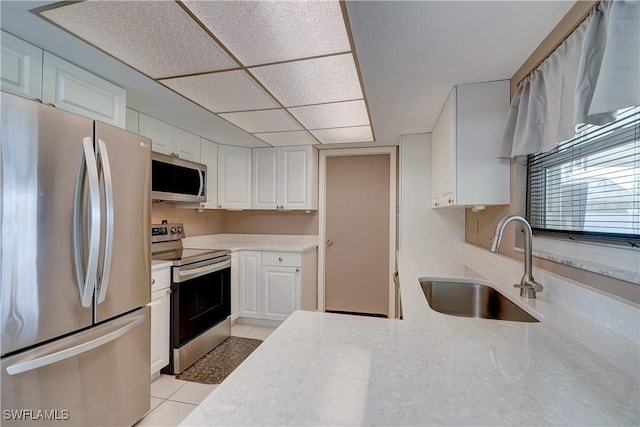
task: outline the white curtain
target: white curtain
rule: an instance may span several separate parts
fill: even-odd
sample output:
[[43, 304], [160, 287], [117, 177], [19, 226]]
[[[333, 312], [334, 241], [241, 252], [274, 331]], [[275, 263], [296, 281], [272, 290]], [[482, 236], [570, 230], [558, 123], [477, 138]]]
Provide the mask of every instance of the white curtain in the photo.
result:
[[575, 134], [576, 125], [584, 123], [602, 125], [615, 120], [617, 110], [640, 104], [640, 0], [615, 0], [601, 2], [584, 22], [534, 71], [521, 82], [513, 98], [505, 125], [500, 157], [509, 158], [520, 155], [535, 154], [551, 150], [559, 143], [572, 138]]

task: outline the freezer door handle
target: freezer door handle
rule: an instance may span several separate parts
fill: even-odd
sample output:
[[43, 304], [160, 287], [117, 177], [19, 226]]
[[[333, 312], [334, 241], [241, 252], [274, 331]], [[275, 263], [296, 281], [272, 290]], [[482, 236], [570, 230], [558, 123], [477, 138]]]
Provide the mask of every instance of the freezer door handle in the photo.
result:
[[68, 359], [89, 351], [113, 341], [126, 334], [144, 322], [145, 318], [144, 313], [126, 325], [114, 331], [100, 337], [76, 346], [28, 361], [9, 366], [6, 369], [9, 375], [15, 375], [43, 367]]
[[97, 299], [98, 304], [104, 302], [107, 292], [111, 267], [113, 251], [114, 225], [114, 203], [112, 177], [109, 159], [106, 145], [102, 139], [98, 139], [98, 159], [100, 163], [103, 181], [105, 198], [105, 233], [104, 254], [101, 273], [96, 288], [98, 294]]
[[[73, 236], [74, 262], [82, 307], [90, 307], [95, 286], [98, 264], [100, 233], [100, 199], [98, 174], [92, 138], [83, 137], [83, 152], [77, 174], [74, 201]], [[83, 220], [84, 183], [86, 174], [89, 185], [89, 194], [88, 213], [89, 217], [88, 228], [89, 237], [88, 242], [88, 255], [85, 269], [83, 255], [84, 231]]]

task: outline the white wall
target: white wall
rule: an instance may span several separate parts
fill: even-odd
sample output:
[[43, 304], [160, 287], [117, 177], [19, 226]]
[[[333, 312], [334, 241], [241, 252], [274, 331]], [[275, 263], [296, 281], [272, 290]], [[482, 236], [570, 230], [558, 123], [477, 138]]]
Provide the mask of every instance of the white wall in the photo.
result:
[[431, 147], [430, 134], [413, 134], [400, 136], [400, 194], [399, 207], [400, 229], [399, 249], [429, 253], [435, 251], [449, 253], [453, 256], [460, 257], [460, 243], [465, 241], [465, 210], [461, 208], [446, 208], [434, 209], [430, 207], [431, 193]]

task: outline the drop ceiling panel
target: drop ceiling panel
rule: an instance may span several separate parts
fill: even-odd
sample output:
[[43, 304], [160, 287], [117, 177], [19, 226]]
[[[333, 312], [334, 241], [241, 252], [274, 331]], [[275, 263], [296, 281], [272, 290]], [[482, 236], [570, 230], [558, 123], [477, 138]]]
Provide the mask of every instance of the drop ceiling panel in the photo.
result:
[[264, 133], [257, 133], [253, 135], [257, 137], [273, 146], [309, 145], [317, 144], [318, 142], [308, 131], [296, 131], [294, 132], [286, 132]]
[[297, 122], [283, 109], [271, 110], [252, 111], [229, 113], [220, 114], [220, 116], [241, 128], [251, 133], [262, 132], [271, 132], [286, 131], [303, 130], [302, 126]]
[[248, 66], [350, 51], [351, 49], [344, 23], [342, 12], [338, 1], [268, 1], [264, 2], [184, 1], [186, 5], [200, 20], [244, 65]]
[[193, 76], [162, 80], [161, 83], [169, 87], [207, 109], [215, 113], [278, 108], [277, 102], [267, 93], [243, 70], [230, 71]]
[[72, 4], [42, 12], [41, 15], [95, 46], [151, 77], [157, 78], [233, 68], [237, 68], [238, 64], [174, 1], [87, 1]]
[[357, 126], [355, 127], [350, 127], [330, 129], [313, 130], [311, 133], [324, 144], [335, 143], [369, 142], [374, 140], [373, 138], [370, 126]]
[[343, 101], [363, 98], [359, 80], [352, 54], [345, 54], [252, 68], [249, 70], [285, 107]]
[[366, 107], [363, 100], [351, 101], [291, 108], [288, 110], [308, 129], [315, 129], [332, 128], [365, 125], [369, 125], [369, 121]]

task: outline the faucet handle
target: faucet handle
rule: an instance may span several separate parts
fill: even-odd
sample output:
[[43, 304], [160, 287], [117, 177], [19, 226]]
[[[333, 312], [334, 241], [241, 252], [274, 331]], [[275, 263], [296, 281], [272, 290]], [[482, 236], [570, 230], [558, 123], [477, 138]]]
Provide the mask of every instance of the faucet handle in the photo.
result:
[[520, 296], [527, 298], [536, 298], [536, 292], [540, 292], [543, 290], [543, 286], [532, 278], [526, 278], [526, 276], [522, 278], [521, 283], [517, 284], [514, 284], [514, 287], [520, 289]]

